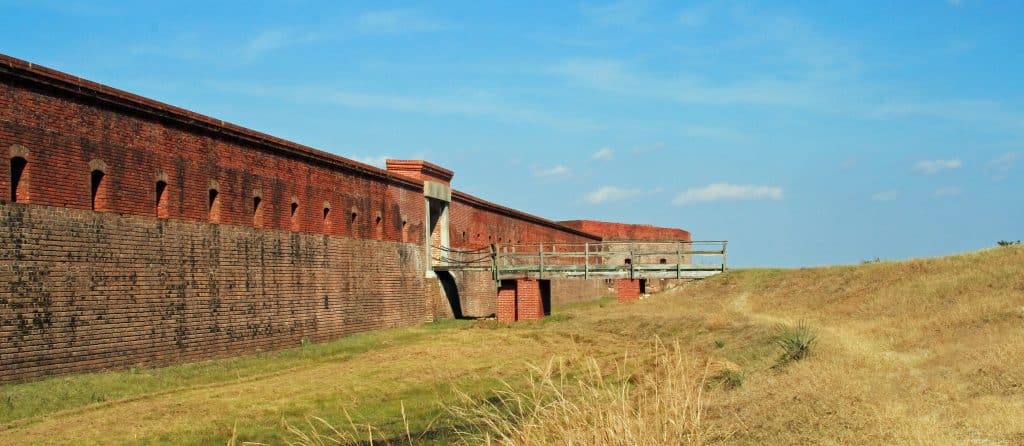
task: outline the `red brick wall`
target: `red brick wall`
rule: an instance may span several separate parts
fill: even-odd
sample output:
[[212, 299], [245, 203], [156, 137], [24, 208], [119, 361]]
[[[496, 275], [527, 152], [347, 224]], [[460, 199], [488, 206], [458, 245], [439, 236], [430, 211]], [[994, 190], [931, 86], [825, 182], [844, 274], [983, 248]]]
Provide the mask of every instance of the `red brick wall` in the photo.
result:
[[517, 285], [516, 296], [517, 300], [516, 317], [517, 320], [537, 320], [542, 319], [545, 315], [543, 300], [545, 296], [542, 287], [544, 281], [528, 279], [517, 280]]
[[[425, 202], [419, 181], [0, 55], [0, 151], [29, 160], [17, 194], [20, 204], [10, 204], [11, 176], [9, 165], [0, 169], [0, 277], [12, 286], [0, 292], [0, 381], [58, 373], [192, 360], [296, 345], [300, 338], [329, 339], [357, 331], [417, 323], [430, 317], [443, 317], [439, 291], [424, 284]], [[477, 247], [500, 242], [596, 242], [597, 237], [455, 191], [451, 205], [451, 238], [453, 247]], [[496, 288], [488, 273], [467, 273], [458, 278], [466, 315], [486, 316], [497, 312]], [[92, 170], [103, 171], [102, 187], [92, 199]], [[430, 164], [427, 179], [442, 179], [451, 173]], [[157, 198], [158, 181], [164, 184], [162, 199]], [[582, 284], [573, 296], [590, 292]], [[90, 212], [95, 200], [101, 212]]]
[[683, 229], [656, 227], [649, 225], [640, 225], [584, 220], [576, 220], [572, 221], [564, 221], [559, 223], [568, 227], [596, 235], [607, 241], [622, 240], [676, 240], [691, 241], [691, 234]]
[[501, 284], [497, 292], [497, 310], [496, 315], [498, 321], [505, 322], [515, 322], [517, 319], [517, 281], [513, 280], [504, 280]]
[[[597, 242], [599, 238], [581, 232], [569, 230], [553, 222], [515, 211], [491, 205], [469, 195], [458, 193], [453, 198], [450, 209], [451, 246], [457, 249], [475, 249], [494, 244], [521, 243], [574, 243]], [[459, 273], [458, 278], [464, 313], [469, 316], [484, 317], [495, 314], [495, 285], [490, 273]], [[600, 297], [604, 293], [590, 293], [592, 286], [579, 281], [579, 285], [558, 287], [552, 291], [552, 299], [556, 301], [581, 300], [585, 294], [592, 299]]]
[[[157, 176], [166, 178], [166, 217], [174, 219], [210, 221], [209, 188], [216, 185], [220, 202], [219, 223], [254, 226], [253, 196], [262, 196], [262, 227], [363, 238], [421, 243], [423, 239], [424, 209], [422, 186], [402, 179], [320, 166], [301, 160], [273, 154], [264, 149], [214, 134], [203, 133], [162, 122], [103, 108], [85, 99], [65, 97], [55, 93], [6, 82], [0, 85], [0, 149], [16, 145], [26, 147], [30, 180], [26, 185], [31, 203], [79, 209], [91, 209], [90, 165], [99, 162], [106, 166], [104, 180], [109, 191], [105, 210], [141, 216], [157, 217], [156, 193]], [[10, 191], [9, 169], [3, 167], [0, 181], [4, 191]], [[299, 205], [293, 220], [291, 209], [293, 201]], [[325, 202], [331, 209], [324, 219]]]
[[297, 346], [301, 339], [326, 340], [361, 331], [421, 323], [428, 317], [424, 302], [423, 254], [418, 246], [400, 243], [255, 229], [243, 226], [220, 225], [129, 216], [52, 207], [0, 203], [0, 282], [8, 285], [0, 288], [0, 381], [18, 380], [51, 374], [170, 363]]
[[620, 302], [626, 302], [637, 301], [644, 292], [645, 279], [616, 279], [615, 284], [617, 300]]

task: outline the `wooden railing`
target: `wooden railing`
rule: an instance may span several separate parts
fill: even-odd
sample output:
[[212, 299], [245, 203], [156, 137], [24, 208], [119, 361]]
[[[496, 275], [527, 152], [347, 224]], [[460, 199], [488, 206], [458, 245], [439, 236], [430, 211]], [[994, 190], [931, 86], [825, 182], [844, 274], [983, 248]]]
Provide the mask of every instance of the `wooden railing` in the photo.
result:
[[727, 241], [617, 241], [576, 244], [545, 243], [529, 244], [501, 244], [475, 250], [458, 250], [438, 248], [439, 256], [434, 259], [434, 269], [491, 271], [495, 279], [529, 277], [541, 279], [553, 277], [600, 278], [702, 278], [725, 271], [727, 267]]

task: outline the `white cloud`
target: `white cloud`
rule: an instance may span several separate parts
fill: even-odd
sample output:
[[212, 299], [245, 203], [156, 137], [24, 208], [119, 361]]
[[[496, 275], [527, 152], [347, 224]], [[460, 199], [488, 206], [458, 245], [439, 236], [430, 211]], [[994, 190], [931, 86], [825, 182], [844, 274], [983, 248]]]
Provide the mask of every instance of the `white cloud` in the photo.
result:
[[366, 155], [362, 156], [358, 155], [353, 155], [348, 158], [362, 163], [371, 165], [376, 167], [385, 168], [387, 159], [396, 159], [389, 155]]
[[954, 197], [962, 195], [962, 190], [958, 187], [944, 187], [936, 190], [934, 194], [937, 197]]
[[943, 160], [925, 160], [917, 162], [912, 168], [913, 171], [929, 175], [936, 174], [948, 169], [956, 169], [962, 167], [962, 163], [960, 159], [955, 159]]
[[872, 201], [881, 202], [891, 202], [899, 199], [902, 194], [899, 190], [889, 190], [881, 192], [875, 194], [871, 197]]
[[1004, 179], [1009, 172], [1013, 168], [1017, 161], [1023, 155], [1019, 152], [1009, 152], [996, 159], [990, 161], [987, 166], [989, 171], [993, 174], [996, 179]]
[[691, 188], [673, 198], [672, 204], [678, 206], [704, 202], [710, 202], [724, 200], [780, 200], [784, 197], [782, 188], [775, 186], [737, 185], [726, 183], [718, 183], [698, 188]]
[[268, 29], [259, 32], [245, 42], [241, 49], [241, 55], [250, 58], [256, 58], [266, 53], [298, 46], [309, 45], [333, 39], [339, 37], [330, 33], [299, 31], [292, 29]]
[[560, 164], [544, 169], [539, 169], [534, 172], [535, 176], [547, 178], [563, 176], [568, 174], [570, 170], [565, 166]]
[[557, 127], [588, 129], [594, 127], [589, 123], [542, 111], [523, 107], [503, 101], [498, 95], [484, 93], [475, 95], [455, 94], [434, 97], [430, 96], [398, 95], [349, 90], [328, 85], [314, 84], [288, 86], [279, 85], [208, 81], [203, 83], [219, 91], [256, 97], [265, 97], [288, 102], [304, 104], [328, 104], [353, 108], [380, 109], [401, 112], [432, 114], [451, 114], [490, 117], [505, 121], [534, 123]]
[[416, 11], [407, 9], [391, 9], [365, 12], [358, 17], [356, 25], [356, 30], [370, 34], [394, 34], [439, 31], [447, 28], [444, 24], [436, 20], [427, 17]]
[[593, 153], [591, 158], [594, 160], [599, 160], [603, 161], [605, 160], [609, 160], [613, 157], [614, 151], [608, 147], [604, 147]]
[[585, 4], [581, 6], [581, 10], [582, 14], [594, 22], [600, 25], [611, 26], [626, 26], [636, 24], [647, 11], [648, 7], [647, 2], [643, 0], [621, 0], [613, 2], [600, 4]]
[[639, 196], [645, 193], [639, 189], [625, 189], [612, 186], [605, 186], [597, 189], [588, 194], [584, 197], [584, 201], [590, 204], [600, 204], [615, 201], [619, 201]]
[[704, 25], [707, 19], [708, 11], [702, 7], [692, 8], [681, 12], [678, 17], [679, 23], [686, 27], [695, 28]]

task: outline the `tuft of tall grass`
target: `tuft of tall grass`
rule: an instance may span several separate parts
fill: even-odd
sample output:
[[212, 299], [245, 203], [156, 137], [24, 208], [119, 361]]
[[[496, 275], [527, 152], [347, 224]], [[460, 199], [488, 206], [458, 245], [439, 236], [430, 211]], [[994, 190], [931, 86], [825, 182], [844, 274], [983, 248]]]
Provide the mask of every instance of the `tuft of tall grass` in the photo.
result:
[[628, 357], [615, 365], [612, 373], [606, 373], [594, 358], [585, 359], [583, 370], [572, 369], [563, 361], [552, 361], [544, 368], [534, 368], [529, 379], [520, 388], [507, 383], [490, 398], [481, 400], [463, 394], [462, 403], [448, 408], [456, 426], [469, 426], [458, 431], [461, 441], [468, 444], [509, 445], [622, 445], [655, 444], [702, 445], [708, 436], [702, 424], [704, 405], [703, 389], [708, 379], [708, 364], [677, 347], [671, 348], [657, 347], [653, 357]]
[[[401, 406], [402, 421], [405, 428], [404, 435], [397, 438], [389, 438], [372, 425], [355, 423], [347, 411], [343, 411], [348, 425], [336, 426], [319, 417], [312, 417], [306, 420], [305, 426], [297, 426], [284, 422], [284, 427], [290, 436], [285, 443], [289, 446], [318, 446], [359, 445], [363, 444], [387, 446], [396, 445], [414, 445], [422, 438], [413, 437], [409, 427], [409, 422], [406, 416], [404, 402]], [[258, 445], [258, 443], [245, 443], [245, 445]], [[235, 446], [232, 442], [228, 446]]]
[[783, 353], [779, 360], [779, 365], [783, 365], [800, 360], [806, 357], [810, 354], [811, 348], [817, 340], [817, 335], [811, 327], [805, 322], [800, 322], [794, 326], [782, 324], [777, 327], [777, 332], [775, 340], [775, 344], [782, 348]]

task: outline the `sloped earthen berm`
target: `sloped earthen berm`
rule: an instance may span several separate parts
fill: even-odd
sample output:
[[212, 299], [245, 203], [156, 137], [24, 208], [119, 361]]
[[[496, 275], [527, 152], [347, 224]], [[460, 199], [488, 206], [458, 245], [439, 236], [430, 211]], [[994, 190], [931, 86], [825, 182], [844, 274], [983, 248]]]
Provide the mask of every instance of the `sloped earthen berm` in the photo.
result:
[[[389, 161], [386, 171], [6, 56], [0, 55], [0, 147], [8, 156], [0, 180], [0, 383], [56, 374], [175, 363], [297, 346], [301, 340], [323, 341], [366, 330], [412, 325], [442, 318], [491, 316], [498, 312], [498, 297], [517, 284], [496, 283], [486, 272], [432, 272], [431, 247], [474, 249], [497, 243], [587, 243], [609, 238], [690, 240], [690, 234], [683, 230], [584, 221], [557, 223], [450, 189], [451, 171], [424, 161]], [[610, 284], [602, 279], [553, 279], [518, 283], [523, 296], [543, 295], [545, 307], [607, 295]], [[544, 311], [521, 306], [518, 318], [539, 317]]]

